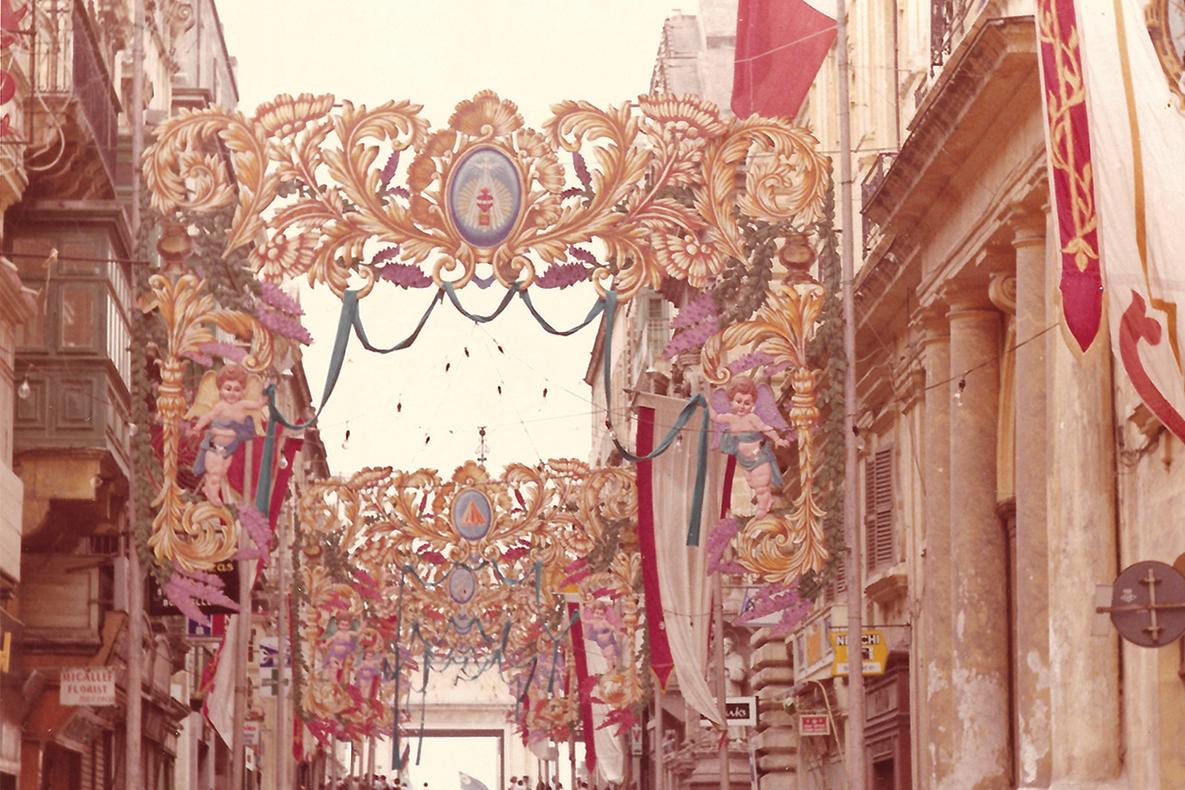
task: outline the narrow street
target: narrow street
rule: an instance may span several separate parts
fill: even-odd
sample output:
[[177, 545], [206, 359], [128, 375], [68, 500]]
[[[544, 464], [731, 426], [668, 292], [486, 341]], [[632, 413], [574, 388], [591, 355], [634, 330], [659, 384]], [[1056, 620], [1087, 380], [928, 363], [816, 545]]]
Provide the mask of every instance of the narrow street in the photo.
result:
[[1185, 1], [1159, 0], [694, 0], [680, 9], [660, 0], [0, 0], [0, 790], [1172, 790], [1185, 787], [1185, 479], [1185, 326], [1177, 321], [1185, 284], [1177, 233], [1185, 197]]

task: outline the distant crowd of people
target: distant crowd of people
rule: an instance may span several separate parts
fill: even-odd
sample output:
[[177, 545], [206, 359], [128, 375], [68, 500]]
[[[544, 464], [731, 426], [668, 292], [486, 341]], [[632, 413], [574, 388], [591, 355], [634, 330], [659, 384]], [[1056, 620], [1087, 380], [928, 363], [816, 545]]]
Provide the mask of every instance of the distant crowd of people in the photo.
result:
[[[340, 779], [332, 790], [413, 790], [412, 785], [405, 779], [391, 778], [376, 774], [369, 778], [359, 777]], [[561, 781], [550, 782], [542, 780], [534, 781], [528, 776], [511, 776], [508, 781], [507, 790], [565, 790], [565, 786]], [[589, 790], [588, 781], [578, 778], [575, 790]], [[427, 782], [415, 790], [431, 790]]]
[[[370, 777], [359, 777], [339, 780], [334, 790], [412, 790], [411, 786], [406, 780], [398, 779], [390, 779], [385, 776], [375, 774]], [[428, 786], [426, 782], [422, 790], [427, 790]]]

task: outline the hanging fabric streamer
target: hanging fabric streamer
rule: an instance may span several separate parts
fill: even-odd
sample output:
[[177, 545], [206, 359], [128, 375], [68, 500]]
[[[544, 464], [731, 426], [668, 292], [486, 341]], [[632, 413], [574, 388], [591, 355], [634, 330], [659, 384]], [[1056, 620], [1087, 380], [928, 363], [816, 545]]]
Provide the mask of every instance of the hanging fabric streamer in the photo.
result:
[[644, 455], [636, 455], [620, 443], [613, 427], [609, 396], [611, 392], [612, 339], [617, 302], [616, 292], [611, 290], [606, 296], [604, 305], [605, 319], [603, 333], [603, 383], [606, 396], [606, 424], [613, 444], [625, 459], [635, 463], [656, 458], [663, 453], [674, 443], [697, 410], [703, 409], [696, 459], [696, 470], [686, 543], [690, 546], [699, 545], [707, 466], [707, 438], [710, 425], [710, 414], [707, 402], [703, 395], [698, 394], [689, 399], [677, 417], [674, 426], [652, 450]]

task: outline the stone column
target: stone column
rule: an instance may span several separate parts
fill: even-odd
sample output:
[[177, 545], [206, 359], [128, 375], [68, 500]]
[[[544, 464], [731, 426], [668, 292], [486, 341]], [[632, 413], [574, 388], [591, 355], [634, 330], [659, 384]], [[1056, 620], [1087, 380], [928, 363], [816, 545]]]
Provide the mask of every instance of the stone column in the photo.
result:
[[999, 377], [1000, 314], [988, 305], [986, 286], [953, 287], [948, 296], [950, 329], [950, 471], [950, 502], [953, 639], [954, 659], [952, 673], [955, 701], [955, 750], [951, 773], [942, 786], [960, 790], [1002, 788], [1010, 786], [1009, 693], [1006, 538], [996, 513], [996, 454]]
[[789, 790], [798, 786], [796, 775], [798, 738], [795, 717], [784, 708], [783, 700], [793, 694], [794, 674], [784, 637], [773, 637], [769, 628], [757, 629], [751, 638], [752, 693], [757, 696], [759, 713], [755, 745], [760, 781], [760, 790]]
[[[1046, 406], [1049, 429], [1048, 514], [1049, 646], [1051, 689], [1051, 787], [1072, 787], [1119, 777], [1123, 739], [1120, 714], [1118, 637], [1112, 628], [1099, 637], [1092, 633], [1094, 585], [1111, 583], [1117, 572], [1117, 547], [1112, 349], [1105, 321], [1094, 347], [1085, 356], [1069, 347], [1061, 337], [1050, 344], [1049, 383]], [[1051, 321], [1061, 319], [1057, 296], [1056, 233], [1050, 224], [1048, 233], [1046, 305]]]
[[922, 698], [925, 707], [916, 717], [919, 727], [914, 739], [915, 758], [919, 764], [923, 790], [937, 788], [949, 774], [953, 759], [954, 703], [951, 675], [953, 662], [950, 547], [950, 417], [951, 397], [947, 381], [950, 377], [950, 339], [944, 304], [923, 312], [921, 319], [924, 328], [922, 359], [925, 373], [923, 446], [924, 516], [922, 547], [921, 611], [915, 622], [919, 632], [918, 639], [924, 686]]
[[1049, 345], [1059, 337], [1053, 332], [1045, 332], [1050, 323], [1046, 309], [1045, 215], [1040, 211], [1013, 218], [1016, 269], [1015, 394], [1015, 503], [1016, 539], [1013, 571], [1015, 582], [1015, 633], [1014, 716], [1016, 780], [1019, 787], [1046, 787], [1050, 778], [1050, 712], [1047, 481], [1052, 466], [1048, 442], [1046, 400], [1050, 388], [1046, 369]]

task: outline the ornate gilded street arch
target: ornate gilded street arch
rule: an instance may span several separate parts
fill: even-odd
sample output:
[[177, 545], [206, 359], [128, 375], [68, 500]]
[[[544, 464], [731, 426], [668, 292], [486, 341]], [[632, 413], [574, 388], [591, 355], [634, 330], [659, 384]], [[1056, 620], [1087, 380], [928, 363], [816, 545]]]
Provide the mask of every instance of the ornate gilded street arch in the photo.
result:
[[[791, 584], [801, 573], [821, 569], [827, 560], [816, 493], [817, 366], [807, 355], [825, 292], [809, 272], [811, 241], [802, 234], [819, 213], [829, 186], [829, 165], [809, 133], [777, 118], [727, 118], [699, 97], [649, 96], [604, 110], [582, 101], [560, 101], [539, 130], [528, 127], [513, 103], [486, 90], [459, 104], [444, 127], [432, 130], [419, 105], [395, 100], [370, 109], [324, 95], [279, 96], [252, 114], [214, 108], [182, 112], [159, 126], [142, 165], [153, 206], [165, 217], [230, 210], [224, 256], [243, 256], [267, 303], [257, 315], [232, 314], [213, 303], [201, 282], [179, 269], [153, 277], [150, 304], [167, 327], [158, 410], [163, 427], [163, 472], [151, 543], [160, 564], [182, 571], [181, 585], [195, 596], [216, 592], [207, 572], [233, 552], [239, 524], [258, 527], [259, 509], [232, 510], [179, 486], [177, 458], [187, 406], [181, 383], [186, 365], [217, 351], [215, 326], [253, 347], [249, 359], [266, 379], [270, 337], [303, 343], [297, 307], [284, 304], [274, 285], [299, 277], [328, 288], [354, 306], [384, 281], [403, 288], [435, 288], [455, 301], [464, 286], [499, 284], [530, 303], [529, 294], [588, 280], [605, 305], [628, 301], [645, 289], [687, 291], [675, 346], [696, 353], [704, 379], [718, 387], [743, 377], [789, 395], [787, 418], [798, 467], [778, 491], [788, 501], [741, 520], [731, 550], [739, 567], [773, 585]], [[756, 291], [756, 302], [737, 316], [730, 297], [707, 298], [726, 281]], [[402, 523], [415, 524], [416, 513], [400, 494], [391, 500]], [[343, 503], [368, 491], [357, 479], [339, 491]], [[766, 281], [775, 254], [787, 269], [784, 281]]]

